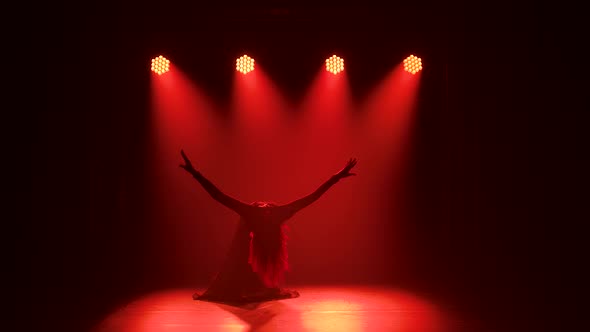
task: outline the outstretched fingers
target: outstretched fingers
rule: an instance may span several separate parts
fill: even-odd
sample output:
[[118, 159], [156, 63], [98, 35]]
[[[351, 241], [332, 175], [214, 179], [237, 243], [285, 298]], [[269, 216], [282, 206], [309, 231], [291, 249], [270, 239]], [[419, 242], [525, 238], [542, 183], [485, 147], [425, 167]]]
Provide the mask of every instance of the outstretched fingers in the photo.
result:
[[185, 162], [189, 162], [189, 160], [185, 153], [184, 152], [182, 148], [181, 150], [181, 155]]
[[347, 169], [349, 170], [353, 168], [356, 164], [357, 163], [357, 159], [356, 158], [352, 158], [348, 161], [347, 165]]
[[179, 166], [184, 169], [189, 170], [193, 168], [192, 164], [182, 149], [181, 150], [181, 155], [183, 159], [185, 164], [180, 164]]
[[357, 159], [355, 158], [350, 158], [346, 165], [345, 166], [341, 171], [339, 174], [341, 177], [345, 177], [352, 176], [356, 175], [356, 173], [350, 173], [350, 170], [356, 165], [357, 161]]

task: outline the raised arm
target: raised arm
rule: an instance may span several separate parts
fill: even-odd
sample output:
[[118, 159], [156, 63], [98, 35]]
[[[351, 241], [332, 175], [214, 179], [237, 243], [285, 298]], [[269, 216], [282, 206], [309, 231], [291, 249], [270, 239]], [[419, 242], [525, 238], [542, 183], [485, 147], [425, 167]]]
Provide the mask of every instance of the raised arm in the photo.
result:
[[356, 173], [350, 173], [350, 170], [355, 166], [357, 162], [356, 158], [351, 158], [343, 169], [331, 177], [312, 193], [302, 198], [285, 205], [292, 215], [293, 214], [304, 208], [308, 206], [317, 200], [331, 187], [341, 179], [347, 177], [356, 175]]
[[220, 190], [210, 181], [194, 168], [192, 164], [188, 158], [185, 154], [183, 150], [181, 150], [181, 155], [184, 160], [185, 164], [181, 164], [180, 167], [184, 169], [192, 175], [196, 179], [212, 198], [241, 215], [249, 214], [254, 207], [242, 202], [227, 195]]

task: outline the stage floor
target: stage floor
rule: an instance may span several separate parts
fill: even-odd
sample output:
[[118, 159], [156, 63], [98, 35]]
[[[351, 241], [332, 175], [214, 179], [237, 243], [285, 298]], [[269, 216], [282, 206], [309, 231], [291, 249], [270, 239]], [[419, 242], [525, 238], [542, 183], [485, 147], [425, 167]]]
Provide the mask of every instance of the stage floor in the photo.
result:
[[379, 287], [320, 287], [293, 287], [302, 294], [299, 298], [236, 306], [192, 300], [192, 294], [203, 289], [173, 289], [145, 295], [114, 311], [95, 327], [95, 332], [115, 332], [172, 331], [177, 332], [192, 331], [283, 331], [287, 332], [304, 331], [341, 331], [404, 332], [408, 331], [423, 332], [449, 332], [473, 330], [463, 319], [454, 316], [447, 310], [428, 300], [402, 290]]

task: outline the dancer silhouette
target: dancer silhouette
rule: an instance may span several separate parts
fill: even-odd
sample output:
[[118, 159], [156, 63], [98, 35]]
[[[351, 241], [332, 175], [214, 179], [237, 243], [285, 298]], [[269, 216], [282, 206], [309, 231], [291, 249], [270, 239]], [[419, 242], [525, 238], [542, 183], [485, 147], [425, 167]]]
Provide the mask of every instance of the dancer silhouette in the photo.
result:
[[344, 168], [330, 178], [311, 194], [285, 205], [279, 205], [269, 202], [258, 201], [248, 204], [240, 201], [225, 194], [193, 167], [191, 162], [182, 149], [181, 154], [184, 161], [180, 166], [193, 176], [209, 194], [215, 200], [237, 213], [240, 217], [240, 221], [232, 242], [226, 262], [209, 287], [203, 294], [194, 293], [193, 299], [217, 302], [236, 303], [259, 302], [263, 301], [299, 297], [299, 292], [279, 287], [285, 272], [288, 268], [288, 260], [285, 227], [285, 222], [300, 210], [308, 206], [320, 198], [326, 191], [341, 179], [357, 174], [350, 172], [357, 162], [356, 158], [351, 158], [347, 163]]

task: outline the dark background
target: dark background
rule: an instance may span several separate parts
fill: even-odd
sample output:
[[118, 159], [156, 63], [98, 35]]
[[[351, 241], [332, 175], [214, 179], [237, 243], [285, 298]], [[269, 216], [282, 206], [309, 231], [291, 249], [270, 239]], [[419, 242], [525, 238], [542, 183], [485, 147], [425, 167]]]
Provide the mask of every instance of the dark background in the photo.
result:
[[[473, 318], [484, 320], [492, 330], [559, 330], [575, 321], [584, 283], [576, 269], [582, 267], [582, 242], [573, 237], [582, 221], [581, 162], [586, 159], [576, 116], [583, 110], [575, 96], [567, 97], [566, 83], [581, 83], [581, 76], [571, 74], [575, 67], [566, 61], [576, 48], [560, 31], [562, 17], [550, 5], [521, 4], [391, 4], [391, 8], [363, 6], [302, 6], [279, 1], [270, 5], [209, 9], [174, 5], [110, 6], [89, 4], [84, 8], [59, 8], [72, 10], [77, 15], [56, 15], [40, 34], [39, 47], [45, 68], [43, 86], [30, 92], [33, 100], [43, 100], [44, 107], [34, 109], [28, 123], [32, 128], [25, 161], [32, 170], [16, 194], [23, 194], [27, 220], [22, 238], [18, 238], [15, 266], [26, 285], [14, 308], [26, 313], [22, 323], [37, 322], [47, 330], [85, 330], [115, 307], [138, 295], [170, 284], [166, 278], [144, 275], [150, 258], [145, 256], [146, 234], [142, 233], [147, 189], [141, 164], [146, 143], [149, 99], [149, 75], [143, 63], [163, 50], [218, 100], [228, 100], [233, 72], [225, 66], [246, 50], [255, 58], [298, 57], [303, 65], [286, 68], [277, 62], [265, 63], [266, 70], [292, 99], [298, 99], [317, 70], [315, 61], [337, 52], [344, 55], [353, 94], [363, 95], [395, 62], [411, 53], [420, 54], [428, 67], [421, 81], [410, 181], [411, 222], [404, 226], [413, 262], [390, 283], [424, 293]], [[196, 53], [207, 66], [199, 66], [194, 60]]]

